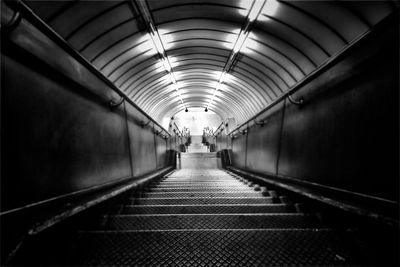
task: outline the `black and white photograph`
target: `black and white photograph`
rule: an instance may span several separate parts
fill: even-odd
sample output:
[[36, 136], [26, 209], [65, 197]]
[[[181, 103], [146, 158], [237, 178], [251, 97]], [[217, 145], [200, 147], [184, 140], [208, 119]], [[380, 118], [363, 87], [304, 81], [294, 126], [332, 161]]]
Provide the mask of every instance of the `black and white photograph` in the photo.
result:
[[400, 2], [396, 0], [1, 0], [0, 41], [0, 116], [0, 266], [232, 267], [336, 267], [400, 267]]

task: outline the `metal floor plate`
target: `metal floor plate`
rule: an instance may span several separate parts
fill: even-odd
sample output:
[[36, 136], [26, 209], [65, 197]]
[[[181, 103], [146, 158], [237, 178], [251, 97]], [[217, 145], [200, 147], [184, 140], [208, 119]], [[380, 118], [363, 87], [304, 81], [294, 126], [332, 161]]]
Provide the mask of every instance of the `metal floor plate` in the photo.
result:
[[341, 234], [327, 230], [311, 230], [259, 230], [244, 231], [236, 230], [160, 231], [128, 232], [84, 232], [80, 234], [79, 246], [77, 250], [78, 256], [74, 265], [101, 266], [248, 266], [347, 266], [352, 265], [367, 266], [366, 257], [357, 250], [353, 240], [346, 237], [337, 238]]
[[154, 188], [148, 188], [148, 192], [156, 193], [159, 192], [254, 192], [254, 188], [248, 187], [228, 187], [230, 188], [222, 187], [156, 187]]
[[209, 198], [205, 199], [197, 198], [136, 198], [132, 200], [132, 204], [147, 205], [178, 205], [189, 204], [204, 205], [227, 204], [266, 204], [273, 203], [273, 199], [270, 197], [261, 197], [257, 198]]
[[315, 216], [299, 214], [245, 214], [241, 215], [235, 214], [194, 214], [164, 215], [117, 215], [109, 217], [106, 227], [107, 230], [162, 230], [185, 229], [264, 229], [283, 228], [287, 229], [316, 228], [321, 225]]
[[154, 198], [202, 198], [229, 197], [227, 198], [234, 197], [239, 197], [237, 198], [246, 197], [262, 197], [262, 196], [261, 192], [255, 192], [257, 191], [249, 192], [242, 192], [238, 191], [240, 192], [167, 192], [157, 193], [153, 192], [145, 193], [142, 195], [143, 197]]
[[141, 205], [125, 206], [121, 213], [122, 214], [208, 214], [212, 214], [249, 213], [286, 213], [291, 211], [290, 206], [283, 204], [263, 204], [261, 205], [206, 205], [208, 206], [200, 205]]

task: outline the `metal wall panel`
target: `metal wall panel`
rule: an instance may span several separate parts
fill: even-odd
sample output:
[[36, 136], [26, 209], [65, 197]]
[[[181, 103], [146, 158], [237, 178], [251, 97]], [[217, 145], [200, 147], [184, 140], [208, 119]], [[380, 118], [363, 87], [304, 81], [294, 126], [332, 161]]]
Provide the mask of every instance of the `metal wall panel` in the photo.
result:
[[[110, 101], [119, 102], [120, 97], [104, 80], [65, 49], [24, 19], [12, 32], [2, 32], [1, 89], [2, 93], [1, 104], [2, 151], [1, 188], [1, 210], [5, 211], [51, 198], [73, 193], [78, 191], [157, 170], [153, 122], [149, 123], [149, 118], [126, 101], [116, 107], [110, 107]], [[166, 164], [166, 144], [159, 146], [159, 162]], [[147, 123], [148, 127], [141, 127]]]
[[[291, 96], [296, 100], [304, 97], [304, 105], [296, 106], [286, 99], [281, 137], [277, 136], [280, 122], [277, 110], [282, 110], [283, 101], [259, 117], [267, 121], [264, 127], [253, 125], [248, 132], [248, 144], [245, 148], [245, 136], [240, 135], [233, 140], [233, 166], [261, 173], [273, 173], [292, 179], [298, 179], [353, 192], [391, 200], [398, 200], [399, 179], [398, 174], [399, 148], [399, 113], [398, 18], [393, 17], [366, 38], [355, 46], [328, 68], [323, 71], [314, 79], [308, 82]], [[274, 166], [278, 160], [278, 171]], [[245, 166], [243, 159], [247, 159]]]
[[246, 166], [249, 170], [276, 174], [277, 158], [280, 141], [280, 133], [282, 125], [282, 115], [284, 102], [282, 102], [272, 108], [264, 115], [257, 120], [259, 124], [259, 120], [266, 117], [264, 126], [254, 125], [249, 129], [248, 134], [247, 157], [247, 164]]
[[157, 134], [155, 138], [156, 146], [157, 165], [157, 169], [163, 168], [167, 166], [168, 164], [167, 146], [167, 142], [165, 139], [158, 135]]
[[144, 127], [141, 126], [138, 122], [134, 120], [137, 112], [132, 106], [126, 105], [127, 111], [128, 124], [130, 140], [130, 146], [132, 155], [132, 159], [133, 171], [134, 176], [139, 176], [150, 172], [151, 171], [156, 169], [155, 146], [153, 132], [153, 128], [151, 124]]
[[245, 168], [246, 166], [246, 135], [238, 135], [234, 140], [232, 146], [232, 164], [237, 167], [241, 168]]
[[[2, 209], [6, 210], [33, 202], [79, 190], [107, 182], [111, 180], [131, 176], [125, 121], [121, 107], [112, 112], [107, 106], [88, 100], [87, 95], [76, 92], [83, 88], [76, 88], [76, 84], [61, 76], [25, 55], [21, 55], [26, 60], [30, 60], [34, 66], [26, 66], [5, 56], [2, 57], [2, 87], [2, 174], [1, 185]], [[75, 87], [76, 91], [68, 89]]]
[[386, 34], [379, 34], [373, 42], [354, 51], [352, 55], [343, 60], [296, 93], [293, 98], [305, 97], [306, 101], [305, 105], [300, 109], [288, 102], [286, 108], [281, 152], [279, 164], [279, 174], [300, 178], [315, 182], [381, 197], [396, 199], [398, 190], [398, 179], [395, 175], [397, 171], [398, 129], [398, 70], [396, 66], [398, 58], [398, 47], [392, 37], [397, 34], [386, 29]]

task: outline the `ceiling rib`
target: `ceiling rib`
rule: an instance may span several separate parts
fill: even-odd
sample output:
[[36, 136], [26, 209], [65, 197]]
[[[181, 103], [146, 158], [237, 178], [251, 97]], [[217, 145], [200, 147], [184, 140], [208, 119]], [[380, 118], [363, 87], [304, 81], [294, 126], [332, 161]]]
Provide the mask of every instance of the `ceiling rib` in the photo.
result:
[[149, 33], [154, 46], [160, 57], [160, 59], [166, 71], [169, 75], [169, 78], [172, 83], [174, 88], [178, 95], [181, 103], [185, 108], [185, 111], [189, 110], [185, 104], [181, 95], [179, 87], [176, 79], [169, 59], [167, 54], [162, 40], [159, 33], [153, 20], [150, 12], [147, 6], [147, 2], [145, 0], [137, 1], [132, 2], [133, 0], [129, 3], [136, 4], [137, 8], [145, 22], [147, 29]]
[[221, 86], [224, 82], [227, 74], [231, 68], [234, 62], [248, 36], [251, 29], [252, 23], [256, 20], [262, 9], [266, 1], [267, 0], [254, 0], [246, 18], [245, 22], [242, 27], [239, 33], [232, 49], [219, 78], [217, 85], [215, 88], [214, 92], [205, 109], [206, 112], [214, 99], [218, 90], [220, 90]]

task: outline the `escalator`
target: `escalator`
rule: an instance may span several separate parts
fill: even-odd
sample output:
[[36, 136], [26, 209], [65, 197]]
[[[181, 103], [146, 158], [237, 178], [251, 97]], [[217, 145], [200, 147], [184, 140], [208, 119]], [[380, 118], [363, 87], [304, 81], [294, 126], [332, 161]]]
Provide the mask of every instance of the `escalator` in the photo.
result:
[[[57, 262], [58, 257], [54, 257], [50, 262], [44, 263], [42, 259], [36, 259], [37, 265], [110, 266], [385, 266], [384, 259], [374, 259], [368, 254], [365, 244], [360, 241], [355, 233], [356, 229], [335, 229], [324, 224], [320, 214], [307, 211], [302, 204], [293, 202], [265, 186], [261, 186], [232, 173], [217, 169], [182, 169], [170, 173], [140, 189], [131, 191], [125, 198], [109, 209], [111, 212], [98, 216], [97, 224], [82, 224], [70, 237], [69, 245], [64, 246], [59, 254], [68, 255], [67, 262]], [[59, 242], [69, 242], [63, 240], [55, 239]], [[55, 247], [57, 242], [53, 241]]]

